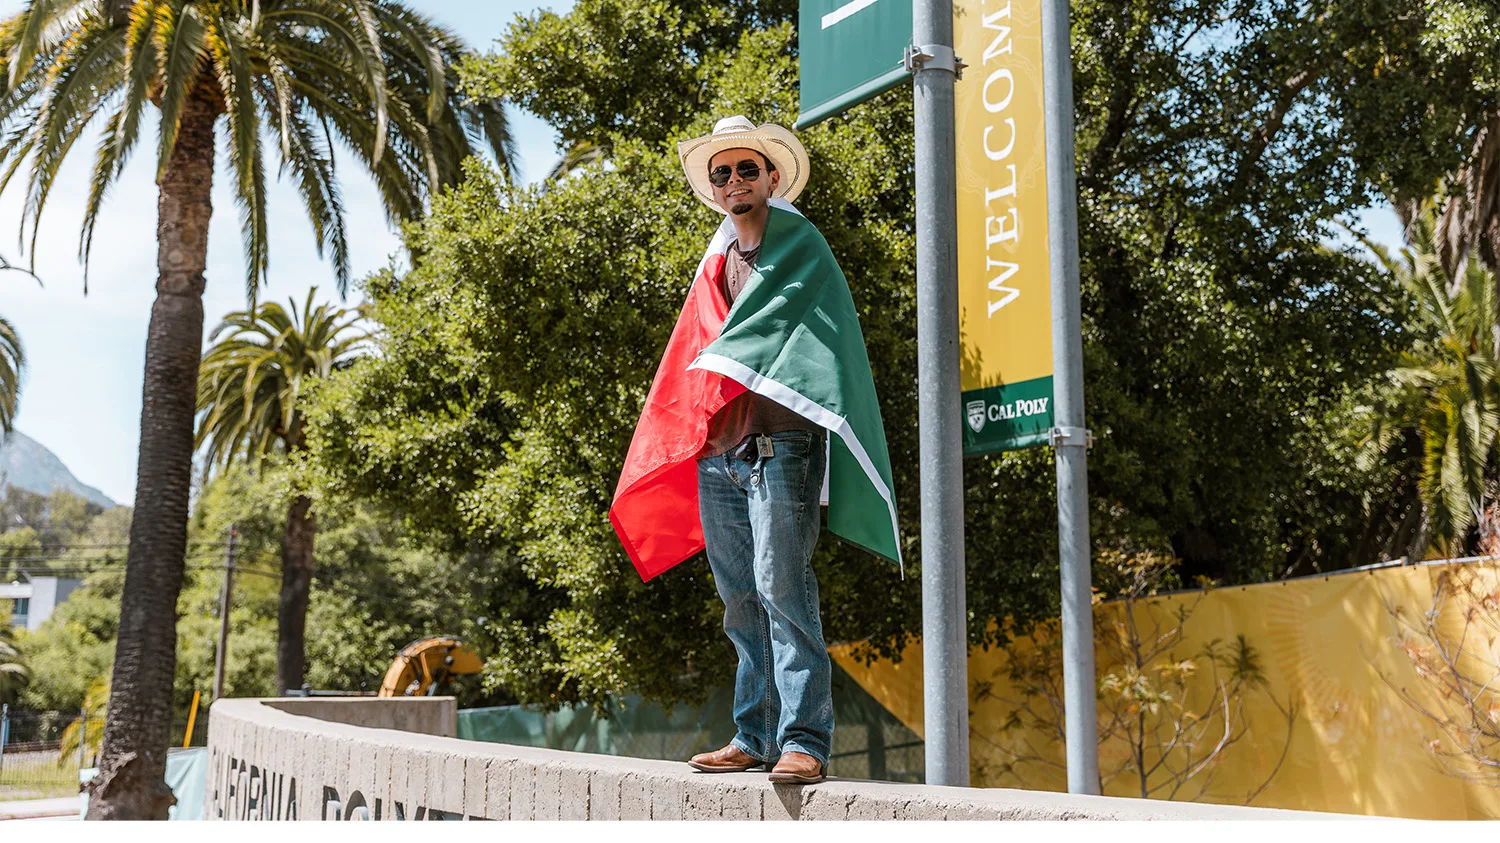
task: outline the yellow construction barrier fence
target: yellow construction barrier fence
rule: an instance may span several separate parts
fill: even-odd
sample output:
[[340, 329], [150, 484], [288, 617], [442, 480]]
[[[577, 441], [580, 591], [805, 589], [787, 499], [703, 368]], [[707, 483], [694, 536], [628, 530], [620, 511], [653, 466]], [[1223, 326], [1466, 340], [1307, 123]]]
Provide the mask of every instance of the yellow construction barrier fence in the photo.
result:
[[[1439, 641], [1451, 649], [1462, 636], [1464, 653], [1452, 657], [1461, 674], [1496, 680], [1497, 642], [1475, 613], [1500, 617], [1500, 578], [1490, 560], [1458, 560], [1381, 568], [1257, 585], [1172, 594], [1135, 601], [1129, 622], [1120, 601], [1096, 605], [1096, 654], [1100, 686], [1101, 763], [1106, 795], [1141, 796], [1140, 767], [1155, 768], [1148, 780], [1154, 798], [1195, 799], [1281, 808], [1429, 819], [1492, 819], [1500, 816], [1500, 778], [1463, 777], [1465, 706], [1479, 728], [1469, 736], [1481, 750], [1500, 719], [1500, 697], [1484, 687], [1444, 696], [1443, 648], [1413, 632], [1456, 575], [1481, 592], [1467, 603], [1449, 594], [1433, 615]], [[1046, 627], [1010, 647], [971, 651], [969, 659], [972, 784], [1064, 791], [1063, 748], [1053, 711], [1061, 702], [1047, 684], [1057, 678], [1035, 667], [1051, 659], [1056, 639]], [[861, 662], [856, 644], [830, 648], [838, 663], [915, 733], [923, 734], [922, 651], [918, 640], [907, 647], [900, 662]], [[1164, 651], [1142, 672], [1121, 658], [1121, 641], [1143, 647], [1161, 642]], [[1235, 688], [1230, 681], [1241, 635], [1254, 657], [1255, 674]], [[1456, 710], [1457, 737], [1438, 722]], [[1401, 698], [1403, 692], [1435, 714], [1427, 717]]]

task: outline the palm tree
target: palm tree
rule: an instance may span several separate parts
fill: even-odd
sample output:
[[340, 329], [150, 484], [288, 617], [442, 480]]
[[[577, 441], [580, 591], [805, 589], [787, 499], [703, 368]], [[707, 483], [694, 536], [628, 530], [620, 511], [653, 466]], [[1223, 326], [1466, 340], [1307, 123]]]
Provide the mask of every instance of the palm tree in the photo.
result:
[[10, 623], [9, 610], [0, 615], [0, 703], [14, 704], [18, 693], [28, 685], [31, 679], [31, 673], [16, 643], [14, 633]]
[[[1434, 231], [1434, 246], [1444, 269], [1451, 275], [1457, 275], [1459, 266], [1471, 255], [1492, 270], [1500, 270], [1500, 111], [1487, 117], [1476, 130], [1467, 161], [1452, 176], [1449, 194], [1440, 200]], [[1406, 227], [1408, 239], [1413, 237], [1424, 206], [1429, 201], [1425, 197], [1415, 200], [1397, 201], [1395, 205]]]
[[[197, 445], [207, 444], [207, 464], [227, 468], [238, 459], [254, 466], [273, 453], [292, 453], [305, 448], [304, 418], [297, 402], [311, 379], [326, 377], [358, 351], [370, 334], [354, 329], [361, 315], [355, 310], [313, 304], [316, 286], [309, 293], [299, 313], [293, 301], [290, 310], [270, 301], [252, 311], [230, 313], [214, 331], [200, 370], [197, 407], [200, 414]], [[282, 581], [279, 604], [276, 685], [280, 692], [302, 687], [305, 664], [304, 630], [313, 570], [316, 519], [310, 498], [300, 494], [290, 503], [282, 549]]]
[[610, 153], [610, 149], [606, 146], [590, 141], [578, 141], [554, 165], [549, 171], [544, 180], [544, 184], [549, 185], [555, 184], [574, 172], [590, 164], [606, 159]]
[[0, 435], [8, 434], [13, 428], [19, 398], [20, 384], [20, 377], [25, 365], [25, 356], [19, 337], [13, 326], [0, 316]]
[[1434, 204], [1429, 202], [1415, 215], [1408, 247], [1397, 262], [1380, 247], [1367, 243], [1385, 268], [1399, 280], [1416, 305], [1417, 329], [1422, 338], [1400, 358], [1400, 365], [1390, 373], [1390, 384], [1374, 417], [1366, 452], [1367, 456], [1384, 454], [1409, 430], [1419, 434], [1424, 459], [1418, 486], [1424, 504], [1426, 525], [1415, 549], [1419, 553], [1428, 538], [1435, 537], [1447, 543], [1461, 542], [1494, 502], [1494, 464], [1500, 420], [1500, 297], [1493, 274], [1476, 260], [1465, 261], [1456, 277], [1445, 270], [1436, 239], [1439, 217]]
[[109, 677], [101, 677], [90, 684], [84, 696], [82, 713], [63, 730], [59, 738], [59, 767], [76, 764], [79, 758], [80, 742], [85, 756], [96, 756], [103, 738], [103, 718], [99, 714], [105, 710], [110, 694]]
[[509, 173], [510, 141], [500, 102], [468, 100], [458, 93], [452, 66], [465, 52], [459, 37], [391, 0], [30, 0], [22, 12], [0, 23], [0, 192], [28, 159], [22, 232], [30, 224], [33, 256], [38, 222], [62, 164], [87, 126], [103, 124], [79, 244], [85, 267], [103, 197], [119, 176], [153, 112], [160, 119], [156, 150], [159, 279], [147, 337], [136, 496], [110, 701], [98, 777], [90, 784], [89, 818], [164, 818], [173, 798], [163, 779], [170, 727], [175, 653], [175, 608], [183, 577], [194, 437], [194, 396], [199, 364], [216, 127], [224, 119], [230, 168], [245, 248], [247, 293], [253, 303], [268, 266], [266, 163], [269, 145], [300, 192], [320, 248], [328, 247], [341, 290], [348, 283], [349, 257], [332, 149], [341, 143], [372, 175], [393, 222], [419, 217], [431, 193], [462, 178], [462, 160], [478, 147], [489, 148]]

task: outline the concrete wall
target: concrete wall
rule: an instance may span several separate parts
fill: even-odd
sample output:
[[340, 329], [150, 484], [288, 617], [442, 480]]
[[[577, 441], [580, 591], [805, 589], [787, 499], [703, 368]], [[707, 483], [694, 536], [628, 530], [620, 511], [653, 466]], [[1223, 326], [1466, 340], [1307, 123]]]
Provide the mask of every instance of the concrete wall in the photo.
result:
[[[998, 789], [971, 789], [839, 780], [803, 787], [768, 784], [764, 773], [700, 775], [681, 763], [632, 759], [467, 741], [439, 736], [453, 722], [451, 698], [225, 699], [212, 705], [206, 816], [210, 819], [388, 820], [531, 819], [607, 820], [686, 819], [972, 819], [1311, 819], [1330, 815]], [[420, 733], [393, 730], [392, 724], [420, 724]]]
[[358, 697], [290, 697], [261, 700], [263, 705], [296, 715], [362, 727], [448, 737], [456, 735], [456, 700], [452, 697], [420, 697], [398, 698]]

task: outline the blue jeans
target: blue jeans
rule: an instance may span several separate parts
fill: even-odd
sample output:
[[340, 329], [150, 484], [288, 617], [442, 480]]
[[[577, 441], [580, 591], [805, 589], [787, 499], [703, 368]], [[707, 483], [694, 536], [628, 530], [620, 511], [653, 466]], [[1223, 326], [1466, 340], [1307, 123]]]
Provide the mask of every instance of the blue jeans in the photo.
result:
[[727, 454], [698, 461], [700, 509], [709, 563], [725, 609], [723, 627], [738, 653], [734, 711], [737, 734], [731, 743], [757, 760], [771, 762], [784, 752], [798, 751], [827, 764], [834, 724], [831, 691], [831, 665], [823, 637], [817, 583], [810, 561], [820, 528], [819, 501], [826, 457], [823, 432], [789, 431], [771, 434], [775, 455], [746, 462]]

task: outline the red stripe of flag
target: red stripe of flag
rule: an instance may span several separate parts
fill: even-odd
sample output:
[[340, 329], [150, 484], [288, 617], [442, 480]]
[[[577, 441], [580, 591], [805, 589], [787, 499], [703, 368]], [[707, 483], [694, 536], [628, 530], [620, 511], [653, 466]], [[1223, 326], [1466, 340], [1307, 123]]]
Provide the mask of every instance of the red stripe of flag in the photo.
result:
[[700, 552], [705, 547], [699, 511], [696, 457], [705, 444], [710, 420], [725, 404], [746, 390], [740, 383], [711, 372], [688, 368], [700, 352], [718, 337], [730, 309], [720, 290], [725, 257], [722, 252], [708, 254], [691, 288], [661, 362], [633, 438], [609, 514], [613, 526], [642, 579], [649, 580]]

